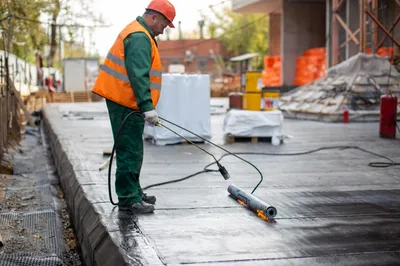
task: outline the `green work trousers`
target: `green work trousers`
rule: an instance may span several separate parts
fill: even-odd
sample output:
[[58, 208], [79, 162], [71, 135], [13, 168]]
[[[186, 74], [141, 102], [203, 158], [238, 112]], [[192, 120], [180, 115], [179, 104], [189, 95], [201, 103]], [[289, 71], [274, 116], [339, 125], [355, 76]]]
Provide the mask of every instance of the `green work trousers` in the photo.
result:
[[119, 134], [118, 140], [116, 140], [117, 134], [123, 120], [132, 110], [108, 100], [106, 100], [108, 110], [113, 134], [114, 142], [117, 141], [115, 148], [116, 164], [117, 165], [116, 172], [115, 188], [119, 203], [117, 204], [120, 206], [132, 205], [141, 201], [143, 191], [140, 185], [140, 174], [143, 161], [143, 142], [144, 120], [142, 116], [137, 114], [133, 114], [126, 120], [124, 125]]

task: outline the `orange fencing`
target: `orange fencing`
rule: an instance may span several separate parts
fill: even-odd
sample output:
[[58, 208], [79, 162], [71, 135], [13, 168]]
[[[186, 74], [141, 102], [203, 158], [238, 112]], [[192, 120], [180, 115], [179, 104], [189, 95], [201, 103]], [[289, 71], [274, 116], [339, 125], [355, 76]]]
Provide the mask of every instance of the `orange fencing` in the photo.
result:
[[282, 85], [281, 76], [281, 57], [279, 56], [265, 56], [264, 59], [264, 69], [262, 72], [262, 82], [264, 86], [278, 86]]
[[325, 76], [326, 70], [326, 48], [313, 48], [305, 51], [303, 55], [296, 58], [296, 76], [294, 82], [295, 85], [300, 86], [307, 84], [315, 80]]
[[[393, 47], [381, 47], [377, 50], [376, 54], [380, 56], [385, 56], [390, 57], [395, 54], [393, 53], [395, 52]], [[372, 48], [367, 48], [365, 53], [368, 54], [372, 54]]]

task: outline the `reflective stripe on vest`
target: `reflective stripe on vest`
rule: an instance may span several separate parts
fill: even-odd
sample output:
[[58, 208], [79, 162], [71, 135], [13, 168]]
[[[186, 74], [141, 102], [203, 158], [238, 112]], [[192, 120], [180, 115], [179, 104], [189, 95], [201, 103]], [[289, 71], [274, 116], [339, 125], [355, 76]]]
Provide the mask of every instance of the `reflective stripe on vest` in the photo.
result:
[[[129, 77], [126, 75], [116, 71], [103, 64], [101, 68], [101, 70], [105, 71], [108, 74], [112, 76], [125, 82], [130, 82]], [[115, 56], [111, 53], [109, 52], [106, 57], [107, 58], [111, 61], [125, 68], [125, 64], [124, 61]], [[151, 69], [149, 72], [150, 78], [153, 76], [154, 77], [159, 77], [163, 76], [161, 71]], [[150, 88], [152, 89], [161, 90], [161, 84], [153, 82], [150, 82]]]
[[150, 40], [151, 46], [151, 66], [149, 72], [150, 95], [153, 107], [155, 108], [159, 100], [161, 94], [162, 74], [162, 65], [157, 45], [150, 33], [136, 20], [128, 24], [119, 34], [106, 57], [100, 69], [99, 73], [92, 91], [96, 94], [116, 103], [132, 109], [139, 109], [136, 97], [125, 66], [124, 47], [123, 40], [130, 34], [136, 32], [144, 32]]

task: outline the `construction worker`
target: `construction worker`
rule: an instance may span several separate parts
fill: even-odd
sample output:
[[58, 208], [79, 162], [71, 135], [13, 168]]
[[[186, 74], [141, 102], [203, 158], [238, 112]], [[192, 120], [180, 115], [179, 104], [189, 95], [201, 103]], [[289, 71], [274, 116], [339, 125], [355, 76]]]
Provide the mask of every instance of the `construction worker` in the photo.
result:
[[155, 109], [160, 96], [162, 67], [155, 37], [161, 34], [167, 26], [174, 28], [173, 21], [176, 14], [174, 6], [167, 0], [153, 0], [149, 4], [143, 15], [138, 17], [124, 28], [119, 34], [111, 48], [102, 66], [94, 87], [93, 92], [105, 98], [109, 114], [114, 140], [124, 118], [133, 110], [140, 110], [143, 115], [130, 115], [121, 130], [116, 147], [116, 176], [115, 187], [118, 198], [118, 205], [120, 210], [129, 211], [136, 213], [148, 213], [154, 211], [155, 197], [143, 193], [140, 183], [140, 175], [143, 159], [143, 134], [145, 121], [156, 125], [159, 121], [158, 115]]

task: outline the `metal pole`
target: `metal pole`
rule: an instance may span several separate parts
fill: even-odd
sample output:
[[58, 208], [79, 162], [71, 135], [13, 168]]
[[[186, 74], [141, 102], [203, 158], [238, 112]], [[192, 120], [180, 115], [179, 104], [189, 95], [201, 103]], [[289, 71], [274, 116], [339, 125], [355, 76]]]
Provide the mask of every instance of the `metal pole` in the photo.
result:
[[366, 24], [365, 26], [366, 19], [364, 11], [365, 11], [365, 1], [363, 0], [359, 0], [360, 6], [360, 44], [359, 48], [361, 53], [365, 53], [366, 35]]

